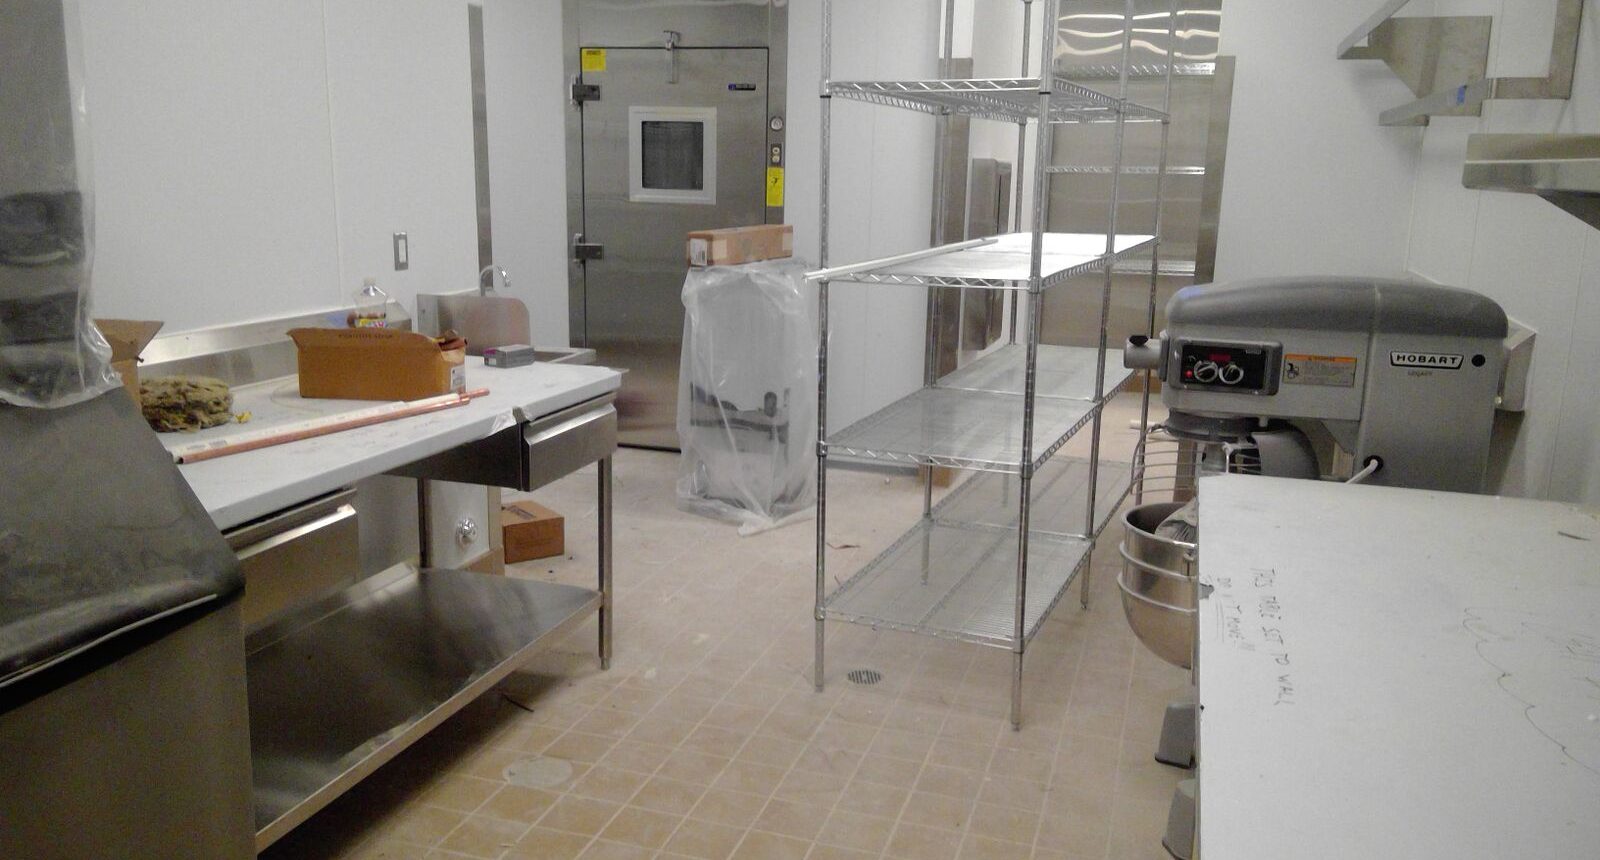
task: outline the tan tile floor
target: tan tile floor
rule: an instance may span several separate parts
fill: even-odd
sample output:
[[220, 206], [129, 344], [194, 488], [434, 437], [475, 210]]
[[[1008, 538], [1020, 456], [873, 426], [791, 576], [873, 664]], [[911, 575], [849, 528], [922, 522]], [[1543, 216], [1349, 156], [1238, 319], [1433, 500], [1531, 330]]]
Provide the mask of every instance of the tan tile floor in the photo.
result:
[[[593, 621], [479, 700], [269, 850], [268, 858], [662, 858], [807, 860], [1001, 858], [1165, 858], [1160, 840], [1171, 790], [1184, 773], [1152, 761], [1163, 707], [1186, 685], [1187, 673], [1159, 662], [1138, 644], [1123, 619], [1114, 584], [1117, 528], [1108, 529], [1094, 555], [1090, 610], [1079, 610], [1075, 592], [1058, 607], [1027, 653], [1024, 728], [1014, 733], [1007, 723], [1010, 652], [830, 622], [826, 690], [811, 690], [815, 523], [802, 523], [743, 539], [730, 526], [679, 512], [674, 506], [675, 455], [623, 450], [616, 465], [616, 657], [611, 671], [601, 672], [593, 655]], [[913, 477], [841, 471], [830, 474], [830, 575], [846, 576], [901, 533], [920, 514], [921, 492]], [[567, 515], [568, 557], [514, 567], [514, 575], [583, 583], [593, 577], [593, 469], [558, 483], [536, 497]], [[570, 770], [557, 784], [535, 789], [508, 780], [506, 773], [535, 765]], [[1108, 446], [1131, 447], [1128, 396], [1108, 424]], [[864, 687], [844, 678], [855, 667], [878, 670], [882, 682]]]

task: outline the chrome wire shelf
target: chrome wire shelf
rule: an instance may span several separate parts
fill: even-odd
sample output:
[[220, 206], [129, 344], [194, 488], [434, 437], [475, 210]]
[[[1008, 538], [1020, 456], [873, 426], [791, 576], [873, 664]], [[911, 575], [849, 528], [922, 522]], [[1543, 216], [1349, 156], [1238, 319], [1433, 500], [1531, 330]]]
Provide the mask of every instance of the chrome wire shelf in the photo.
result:
[[[892, 81], [830, 81], [825, 88], [830, 96], [940, 115], [956, 115], [1014, 123], [1023, 123], [1040, 117], [1040, 96], [1045, 94], [1043, 80], [1034, 78], [950, 79]], [[1051, 79], [1047, 121], [1051, 124], [1116, 121], [1120, 115], [1128, 121], [1165, 121], [1169, 118], [1166, 112], [1108, 95], [1058, 76]]]
[[[1016, 394], [955, 390], [935, 387], [922, 389], [831, 435], [822, 446], [825, 456], [1020, 474], [1024, 397]], [[1099, 406], [1095, 402], [1061, 398], [1036, 398], [1033, 429], [1034, 451], [1048, 452], [1035, 457], [1036, 465], [1091, 421]]]
[[[823, 617], [998, 647], [1011, 647], [1015, 621], [1017, 497], [1015, 477], [977, 473], [955, 488], [930, 514], [838, 588], [822, 604]], [[1101, 461], [1094, 534], [1074, 535], [1068, 523], [1082, 520], [1088, 492], [1089, 462], [1076, 458], [1060, 458], [1037, 473], [1033, 483], [1034, 513], [1031, 521], [1024, 615], [1025, 641], [1030, 641], [1081, 572], [1091, 548], [1130, 491], [1133, 467], [1129, 462]]]
[[[1089, 538], [1084, 533], [1090, 461], [1080, 457], [1057, 456], [1035, 472], [1031, 489], [1033, 501], [1030, 516], [1030, 530], [1032, 534], [1061, 538]], [[948, 525], [980, 526], [1013, 530], [1017, 527], [1018, 488], [1015, 478], [1004, 474], [976, 473], [954, 488], [934, 509], [932, 518]], [[1095, 534], [1104, 529], [1130, 490], [1134, 473], [1134, 463], [1103, 458], [1099, 464], [1095, 502]]]
[[[1026, 366], [1026, 347], [1009, 344], [941, 379], [937, 385], [919, 390], [830, 435], [822, 447], [826, 456], [1018, 474], [1021, 468], [1025, 399], [1022, 393]], [[1034, 402], [1032, 465], [1037, 470], [1093, 418], [1103, 403], [1113, 398], [1133, 375], [1107, 350], [1104, 399], [1094, 400], [1095, 349], [1039, 345], [1036, 372], [1038, 394]]]
[[[1161, 277], [1196, 277], [1197, 265], [1194, 260], [1161, 258], [1158, 263], [1156, 274]], [[1113, 267], [1113, 274], [1150, 275], [1151, 267], [1146, 260], [1118, 260]]]
[[[826, 404], [829, 390], [829, 291], [833, 284], [858, 283], [1012, 291], [1010, 343], [936, 379], [942, 302], [928, 289], [923, 387], [840, 430], [829, 428], [825, 410], [819, 410], [814, 682], [818, 692], [825, 686], [826, 621], [845, 621], [1011, 650], [1011, 727], [1021, 727], [1024, 652], [1074, 580], [1082, 584], [1082, 606], [1088, 608], [1092, 547], [1134, 485], [1135, 468], [1100, 456], [1105, 407], [1133, 378], [1115, 351], [1040, 344], [1043, 290], [1094, 272], [1099, 308], [1100, 347], [1105, 345], [1117, 273], [1139, 266], [1150, 277], [1149, 314], [1154, 318], [1162, 214], [1163, 184], [1168, 177], [1205, 175], [1201, 167], [1167, 167], [1173, 77], [1214, 75], [1215, 63], [1180, 62], [1174, 53], [1180, 9], [1169, 1], [1166, 56], [1157, 64], [1133, 65], [1136, 0], [1124, 0], [1118, 63], [1051, 70], [1061, 55], [1060, 0], [1043, 0], [1046, 27], [1037, 40], [1041, 62], [1029, 64], [1030, 16], [1024, 16], [1022, 62], [1016, 78], [954, 79], [946, 62], [938, 80], [832, 81], [832, 0], [821, 0], [822, 39], [820, 269], [807, 274], [819, 298], [818, 399]], [[841, 99], [932, 114], [944, 130], [954, 115], [1015, 123], [1017, 182], [1012, 223], [1030, 232], [972, 239], [844, 265], [831, 265], [828, 256], [832, 111]], [[828, 473], [842, 459], [972, 471], [936, 505], [931, 471], [927, 473], [921, 519], [878, 555], [843, 581], [829, 572]], [[1093, 233], [1047, 233], [1050, 174], [1108, 175], [1106, 229]], [[1050, 167], [1058, 124], [1105, 123], [1112, 125], [1111, 165]], [[1155, 202], [1149, 235], [1119, 232], [1119, 179], [1126, 175], [1153, 175], [1138, 203]], [[1126, 166], [1126, 123], [1159, 122], [1157, 166]], [[1137, 102], [1125, 80], [1163, 80], [1160, 111]], [[1032, 221], [1022, 217], [1023, 175], [1032, 177]], [[953, 19], [947, 15], [941, 35], [951, 45]], [[936, 176], [949, 156], [942, 146], [936, 154]], [[943, 211], [944, 188], [940, 182], [934, 211]]]
[[[1120, 64], [1085, 64], [1081, 65], [1058, 65], [1055, 72], [1055, 78], [1073, 81], [1091, 80], [1096, 81], [1117, 81], [1120, 76]], [[1173, 63], [1172, 71], [1174, 77], [1204, 77], [1215, 75], [1215, 61]], [[1148, 63], [1144, 64], [1128, 64], [1128, 80], [1159, 80], [1164, 78], [1166, 71], [1166, 63]]]
[[[1047, 174], [1098, 175], [1109, 175], [1114, 172], [1110, 165], [1055, 165], [1044, 168]], [[1168, 166], [1165, 171], [1166, 176], [1202, 176], [1207, 173], [1204, 166]], [[1124, 165], [1121, 170], [1121, 175], [1156, 175], [1158, 171], [1157, 167], [1148, 165], [1130, 166]]]
[[[1013, 644], [1017, 562], [1016, 529], [955, 525], [924, 519], [827, 597], [819, 608], [825, 618], [1005, 648]], [[1025, 601], [1025, 639], [1031, 639], [1082, 567], [1093, 542], [1077, 538], [1062, 538], [1030, 532]]]
[[[1096, 349], [1039, 344], [1037, 348], [1036, 379], [1037, 396], [1043, 398], [1062, 398], [1090, 401], [1095, 398]], [[1024, 391], [1026, 368], [1026, 345], [1006, 344], [948, 374], [937, 382], [938, 388], [991, 392], [1021, 395]], [[1106, 391], [1115, 392], [1134, 372], [1122, 367], [1122, 350], [1105, 350]]]
[[[825, 277], [832, 283], [886, 284], [925, 287], [974, 287], [1005, 290], [1028, 291], [1031, 272], [1031, 233], [1009, 233], [982, 244], [962, 242], [936, 248], [909, 261], [886, 257], [881, 266], [872, 261], [837, 268], [852, 270]], [[1120, 234], [1115, 237], [1112, 255], [1105, 254], [1106, 237], [1104, 233], [1045, 233], [1041, 263], [1041, 289], [1048, 289], [1076, 276], [1104, 270], [1107, 265], [1149, 249], [1157, 243], [1154, 236], [1142, 234]], [[825, 270], [808, 273], [808, 279], [821, 279]]]

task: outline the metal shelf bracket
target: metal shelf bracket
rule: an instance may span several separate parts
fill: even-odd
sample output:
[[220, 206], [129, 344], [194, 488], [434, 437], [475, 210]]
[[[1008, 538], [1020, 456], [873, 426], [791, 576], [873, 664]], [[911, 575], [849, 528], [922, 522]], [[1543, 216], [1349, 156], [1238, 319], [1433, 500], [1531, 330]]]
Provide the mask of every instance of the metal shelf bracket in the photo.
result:
[[1341, 59], [1382, 59], [1419, 98], [1379, 114], [1381, 126], [1426, 125], [1432, 116], [1479, 116], [1483, 102], [1492, 99], [1564, 100], [1570, 98], [1584, 0], [1558, 0], [1546, 77], [1487, 77], [1487, 60], [1493, 19], [1483, 16], [1392, 18], [1408, 0], [1389, 0], [1339, 45], [1337, 56]]

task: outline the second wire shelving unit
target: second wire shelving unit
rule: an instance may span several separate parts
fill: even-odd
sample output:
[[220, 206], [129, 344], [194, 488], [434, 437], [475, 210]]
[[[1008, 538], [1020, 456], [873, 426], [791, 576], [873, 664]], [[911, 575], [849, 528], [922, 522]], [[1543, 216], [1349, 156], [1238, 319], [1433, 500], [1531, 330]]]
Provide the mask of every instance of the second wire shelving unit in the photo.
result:
[[[1133, 483], [1134, 463], [1102, 461], [1100, 445], [1105, 406], [1132, 378], [1106, 346], [1113, 266], [1126, 258], [1150, 256], [1150, 321], [1153, 328], [1160, 227], [1161, 177], [1165, 174], [1176, 4], [1169, 19], [1165, 93], [1160, 109], [1127, 99], [1134, 0], [1126, 0], [1121, 63], [1096, 67], [1111, 73], [1087, 76], [1115, 83], [1115, 95], [1068, 80], [1071, 70], [1056, 69], [1054, 54], [1061, 0], [1043, 0], [1039, 75], [1028, 77], [1029, 24], [1023, 24], [1022, 77], [1011, 79], [830, 81], [832, 0], [822, 0], [820, 266], [807, 277], [817, 284], [819, 306], [815, 684], [820, 691], [824, 678], [825, 622], [844, 621], [1009, 649], [1013, 654], [1011, 724], [1021, 726], [1023, 654], [1069, 586], [1082, 576], [1085, 597], [1092, 546]], [[1026, 134], [1034, 134], [1032, 230], [847, 265], [828, 266], [831, 102], [836, 97], [941, 116], [961, 115], [1017, 125], [1020, 191]], [[932, 373], [931, 350], [925, 386], [844, 428], [828, 426], [828, 290], [840, 284], [896, 285], [933, 290], [955, 288], [1007, 291], [1013, 305], [1010, 342], [939, 378]], [[923, 468], [927, 481], [923, 515], [902, 537], [830, 591], [827, 573], [827, 471], [830, 458], [886, 462]], [[1054, 127], [1062, 123], [1115, 123], [1115, 149], [1106, 233], [1046, 233]], [[1116, 180], [1123, 172], [1124, 128], [1139, 121], [1162, 124], [1154, 226], [1149, 234], [1118, 233]], [[1044, 292], [1099, 273], [1101, 310], [1098, 347], [1043, 345], [1039, 323]], [[951, 468], [973, 473], [935, 504], [932, 493], [932, 469]], [[1056, 456], [1077, 433], [1091, 431], [1088, 457]], [[946, 1], [944, 41], [948, 58], [953, 3]], [[1144, 443], [1149, 393], [1144, 388], [1139, 447]], [[937, 337], [936, 302], [930, 300], [929, 337]], [[1022, 1], [1027, 23], [1035, 0]]]

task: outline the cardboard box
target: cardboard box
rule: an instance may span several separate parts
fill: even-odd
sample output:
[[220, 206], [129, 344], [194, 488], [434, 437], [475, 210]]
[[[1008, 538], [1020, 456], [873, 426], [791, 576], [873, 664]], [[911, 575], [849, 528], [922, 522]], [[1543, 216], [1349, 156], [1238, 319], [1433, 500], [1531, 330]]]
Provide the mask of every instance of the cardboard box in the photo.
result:
[[434, 338], [414, 332], [376, 327], [370, 328], [302, 328], [289, 331], [298, 348], [299, 390], [301, 397], [393, 401], [414, 400], [466, 390], [465, 342], [458, 340], [447, 349]]
[[559, 514], [533, 501], [520, 501], [502, 506], [502, 518], [504, 559], [506, 564], [560, 555], [564, 553], [564, 518]]
[[734, 265], [765, 260], [793, 257], [793, 227], [787, 223], [691, 232], [687, 234], [687, 260], [690, 267], [700, 267]]
[[138, 362], [139, 355], [163, 326], [162, 321], [144, 321], [109, 319], [98, 319], [95, 324], [112, 348], [112, 366], [121, 376], [125, 387], [136, 402], [139, 402], [139, 385]]

